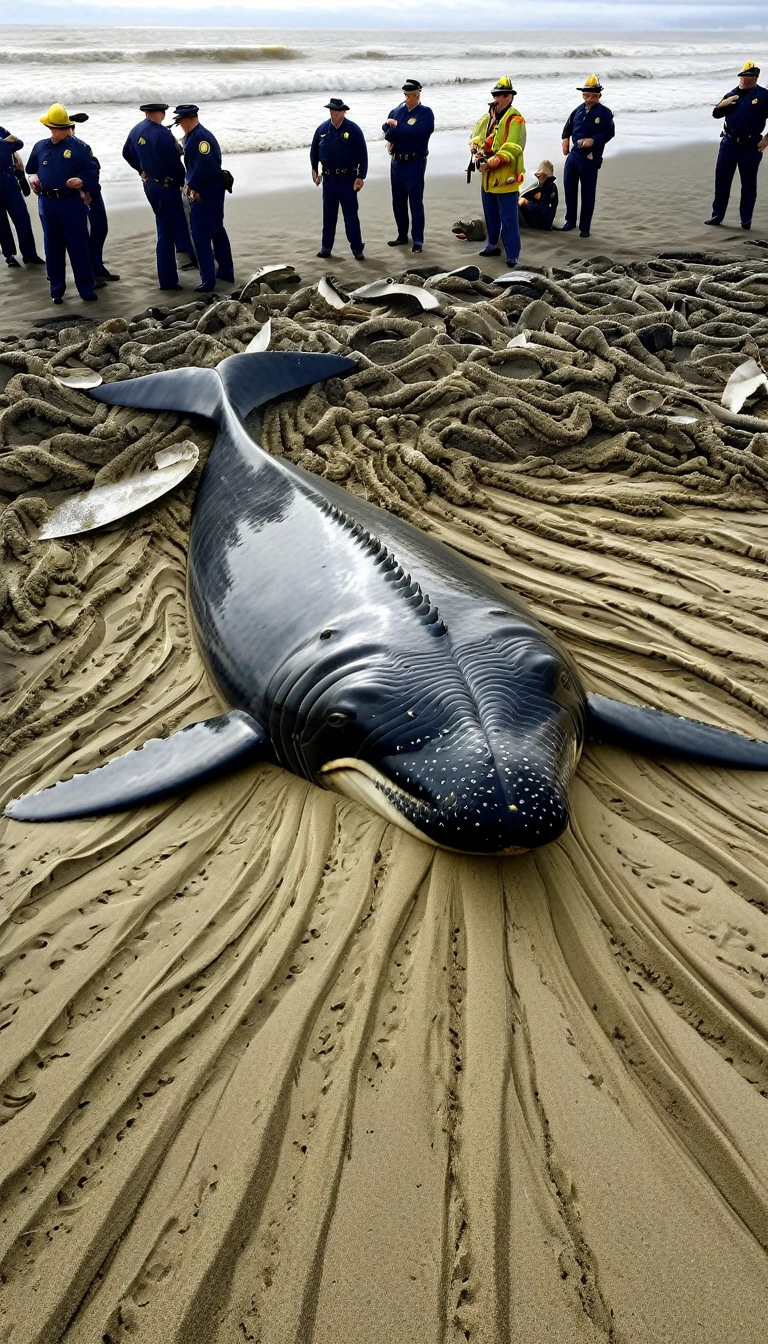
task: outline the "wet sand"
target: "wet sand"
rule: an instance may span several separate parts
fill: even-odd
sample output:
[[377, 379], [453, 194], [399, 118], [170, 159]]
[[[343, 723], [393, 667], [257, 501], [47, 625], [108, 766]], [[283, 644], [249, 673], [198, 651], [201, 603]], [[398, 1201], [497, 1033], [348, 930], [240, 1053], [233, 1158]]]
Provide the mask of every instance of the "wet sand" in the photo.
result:
[[[128, 814], [44, 827], [1, 821], [0, 884], [3, 890], [0, 1134], [0, 1336], [11, 1343], [150, 1344], [358, 1344], [558, 1341], [562, 1344], [761, 1344], [768, 1296], [768, 1059], [768, 785], [765, 774], [710, 769], [589, 745], [578, 768], [572, 829], [547, 849], [502, 862], [437, 853], [355, 805], [269, 766], [254, 766], [183, 797]], [[0, 536], [3, 546], [2, 799], [65, 776], [220, 709], [188, 632], [184, 565], [195, 479], [142, 515], [78, 540], [41, 544], [36, 534], [52, 500], [150, 462], [157, 448], [192, 437], [206, 457], [210, 426], [99, 405], [51, 381], [62, 363], [99, 369], [109, 379], [189, 364], [214, 366], [272, 318], [273, 348], [351, 351], [361, 372], [266, 408], [262, 444], [399, 512], [478, 561], [527, 601], [573, 653], [588, 688], [767, 738], [768, 416], [759, 400], [729, 424], [710, 413], [733, 367], [768, 350], [768, 265], [740, 239], [703, 228], [685, 246], [740, 244], [734, 265], [677, 261], [558, 267], [527, 291], [443, 280], [453, 299], [442, 314], [331, 311], [309, 286], [80, 329], [49, 329], [0, 341]], [[637, 415], [627, 397], [649, 386], [668, 399], [653, 415]], [[578, 251], [572, 237], [535, 240], [541, 250]], [[627, 251], [642, 227], [631, 214], [622, 222]], [[439, 259], [458, 265], [467, 253], [449, 241]], [[509, 351], [509, 337], [525, 329], [529, 345]], [[255, 260], [287, 259], [278, 242]], [[655, 327], [672, 342], [651, 353]], [[596, 227], [591, 255], [608, 250]], [[694, 422], [671, 419], [685, 404]]]
[[[564, 265], [576, 258], [607, 255], [618, 260], [646, 258], [671, 248], [710, 249], [747, 257], [756, 251], [744, 241], [768, 238], [768, 216], [759, 200], [753, 232], [746, 234], [739, 228], [735, 194], [725, 224], [718, 229], [703, 226], [710, 213], [716, 146], [705, 144], [676, 149], [619, 154], [607, 159], [601, 171], [598, 203], [590, 239], [581, 239], [577, 233], [524, 233], [521, 265]], [[332, 261], [320, 261], [321, 191], [310, 184], [304, 189], [248, 195], [237, 191], [227, 199], [225, 216], [233, 247], [237, 278], [244, 283], [260, 264], [292, 263], [307, 282], [329, 271], [349, 285], [383, 274], [399, 273], [412, 258], [409, 249], [389, 249], [386, 242], [395, 236], [388, 183], [379, 179], [367, 183], [360, 200], [367, 261], [355, 263], [344, 236], [341, 217]], [[135, 208], [110, 209], [110, 233], [104, 253], [109, 267], [121, 275], [120, 282], [99, 291], [99, 318], [133, 314], [149, 304], [175, 302], [176, 296], [158, 292], [154, 254], [154, 221], [137, 181]], [[458, 241], [450, 231], [455, 220], [483, 216], [477, 174], [468, 188], [461, 161], [453, 177], [427, 174], [427, 230], [421, 264], [450, 268], [475, 260], [482, 245]], [[91, 318], [93, 305], [82, 304], [70, 279], [67, 299], [61, 308], [52, 308], [42, 267], [8, 272], [0, 265], [0, 331], [18, 330], [49, 313], [83, 313]], [[195, 270], [180, 274], [185, 290], [177, 302], [187, 302], [200, 277]], [[504, 257], [483, 263], [489, 275], [506, 270]], [[547, 146], [560, 180], [559, 144]], [[563, 220], [562, 183], [557, 224]], [[264, 173], [270, 172], [270, 155], [264, 155]], [[33, 222], [43, 247], [37, 218]], [[528, 169], [538, 166], [529, 156]], [[233, 287], [220, 285], [222, 295]]]

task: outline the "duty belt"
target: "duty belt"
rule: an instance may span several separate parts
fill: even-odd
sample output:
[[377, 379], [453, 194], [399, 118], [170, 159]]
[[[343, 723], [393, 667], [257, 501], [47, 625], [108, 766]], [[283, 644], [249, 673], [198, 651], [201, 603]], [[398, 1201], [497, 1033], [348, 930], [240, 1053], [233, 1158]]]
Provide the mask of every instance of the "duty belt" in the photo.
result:
[[426, 155], [416, 154], [414, 153], [410, 154], [396, 153], [396, 152], [392, 154], [392, 159], [398, 162], [406, 162], [411, 161], [426, 162]]
[[347, 175], [353, 170], [349, 168], [343, 168], [329, 169], [323, 168], [322, 173], [323, 176], [338, 175]]
[[722, 138], [728, 138], [738, 145], [746, 145], [752, 143], [757, 143], [761, 137], [759, 133], [753, 133], [747, 136], [738, 136], [725, 129], [722, 134]]
[[39, 193], [44, 198], [52, 200], [69, 199], [80, 195], [79, 189], [61, 188], [63, 189], [55, 189], [43, 190]]

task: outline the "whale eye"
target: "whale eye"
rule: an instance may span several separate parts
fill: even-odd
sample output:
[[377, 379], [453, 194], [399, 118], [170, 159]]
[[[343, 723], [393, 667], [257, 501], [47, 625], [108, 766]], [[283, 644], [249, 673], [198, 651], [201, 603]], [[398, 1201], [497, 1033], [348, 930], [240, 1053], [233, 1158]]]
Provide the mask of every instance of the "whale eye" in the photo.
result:
[[329, 726], [336, 727], [343, 727], [355, 717], [354, 715], [343, 711], [333, 711], [327, 715], [326, 721]]
[[560, 686], [564, 689], [568, 690], [571, 689], [571, 679], [569, 675], [566, 671], [561, 671], [559, 679]]

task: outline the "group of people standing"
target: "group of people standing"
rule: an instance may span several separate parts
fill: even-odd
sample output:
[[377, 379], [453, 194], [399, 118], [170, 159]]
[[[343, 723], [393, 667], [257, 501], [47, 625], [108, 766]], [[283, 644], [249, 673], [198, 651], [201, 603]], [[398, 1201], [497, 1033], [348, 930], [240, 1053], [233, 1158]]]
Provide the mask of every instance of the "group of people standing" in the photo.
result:
[[[109, 227], [100, 184], [100, 164], [87, 143], [74, 133], [77, 124], [89, 120], [86, 112], [69, 115], [64, 105], [56, 103], [39, 120], [51, 134], [34, 145], [24, 165], [19, 157], [24, 141], [0, 127], [0, 246], [9, 267], [18, 267], [16, 236], [24, 265], [45, 265], [53, 303], [62, 304], [65, 292], [67, 255], [81, 300], [95, 303], [98, 287], [121, 277], [107, 268], [102, 254]], [[213, 292], [217, 281], [235, 282], [232, 252], [224, 225], [224, 195], [232, 184], [231, 174], [223, 169], [218, 141], [200, 123], [196, 104], [179, 105], [174, 112], [174, 122], [185, 134], [181, 145], [163, 122], [169, 104], [150, 102], [139, 107], [145, 118], [129, 133], [122, 155], [139, 175], [156, 220], [158, 280], [161, 290], [180, 290], [176, 254], [184, 255], [186, 267], [199, 267], [201, 280], [195, 292]], [[38, 257], [25, 197], [31, 191], [37, 196], [46, 258]]]
[[[87, 143], [73, 132], [89, 114], [68, 114], [64, 105], [54, 103], [40, 120], [51, 136], [35, 143], [25, 165], [20, 157], [23, 141], [0, 126], [0, 246], [9, 267], [18, 267], [16, 236], [24, 265], [46, 265], [52, 302], [62, 303], [66, 286], [65, 263], [68, 255], [78, 291], [84, 302], [97, 300], [96, 288], [120, 277], [106, 267], [102, 253], [109, 228], [100, 185], [100, 164]], [[184, 132], [181, 144], [164, 121], [170, 105], [156, 102], [140, 105], [144, 118], [128, 134], [122, 156], [138, 175], [155, 218], [157, 273], [161, 290], [179, 291], [178, 256], [185, 257], [183, 268], [199, 267], [200, 281], [195, 292], [213, 292], [217, 282], [235, 283], [232, 253], [224, 222], [225, 193], [232, 190], [232, 175], [223, 167], [219, 142], [200, 122], [197, 104], [181, 104], [173, 110], [173, 124]], [[480, 256], [505, 256], [508, 267], [516, 266], [521, 250], [521, 229], [552, 229], [559, 202], [553, 164], [543, 160], [528, 187], [524, 187], [525, 119], [515, 105], [516, 92], [508, 74], [494, 84], [488, 109], [472, 129], [468, 175], [479, 171], [487, 241]], [[368, 152], [362, 128], [347, 119], [348, 105], [336, 96], [325, 105], [330, 115], [315, 131], [310, 150], [312, 178], [322, 189], [321, 259], [332, 255], [340, 209], [353, 257], [365, 259], [358, 204], [368, 171]], [[760, 69], [748, 60], [738, 74], [738, 85], [715, 105], [712, 116], [723, 121], [710, 226], [722, 223], [736, 170], [741, 178], [740, 215], [742, 228], [750, 229], [757, 193], [757, 175], [767, 143], [768, 91], [758, 85]], [[390, 158], [390, 184], [396, 235], [387, 245], [422, 253], [425, 229], [424, 184], [435, 115], [422, 102], [422, 84], [409, 78], [402, 87], [403, 98], [381, 125]], [[604, 146], [616, 135], [613, 114], [602, 101], [603, 86], [593, 73], [579, 89], [582, 99], [563, 126], [565, 219], [559, 229], [589, 237]], [[24, 196], [37, 194], [45, 248], [45, 261], [38, 256]]]
[[[515, 92], [510, 77], [504, 74], [492, 88], [489, 108], [472, 130], [470, 171], [480, 171], [482, 183], [481, 195], [488, 240], [481, 256], [501, 256], [501, 238], [508, 266], [516, 265], [521, 251], [520, 227], [552, 229], [559, 200], [552, 163], [544, 160], [535, 174], [535, 181], [523, 194], [526, 121], [514, 104]], [[341, 98], [332, 98], [326, 106], [331, 116], [316, 129], [310, 152], [313, 181], [323, 187], [323, 224], [319, 258], [331, 257], [341, 207], [346, 235], [355, 259], [364, 259], [358, 200], [369, 166], [363, 130], [345, 117], [350, 108]], [[387, 244], [393, 248], [410, 244], [414, 254], [423, 250], [425, 221], [423, 198], [429, 141], [435, 127], [433, 112], [421, 102], [422, 84], [411, 78], [403, 86], [403, 101], [391, 111], [382, 128], [389, 153], [392, 208], [398, 235]], [[566, 220], [563, 229], [575, 229], [581, 193], [580, 236], [589, 236], [603, 146], [616, 134], [611, 111], [601, 103], [602, 87], [597, 76], [591, 75], [581, 89], [583, 101], [570, 115], [563, 129], [564, 177]]]

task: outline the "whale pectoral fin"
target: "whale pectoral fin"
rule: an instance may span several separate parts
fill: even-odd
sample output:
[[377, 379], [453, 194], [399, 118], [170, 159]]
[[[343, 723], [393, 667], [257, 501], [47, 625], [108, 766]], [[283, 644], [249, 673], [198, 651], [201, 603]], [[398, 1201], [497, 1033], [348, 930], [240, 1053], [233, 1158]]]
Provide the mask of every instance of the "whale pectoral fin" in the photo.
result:
[[130, 809], [185, 790], [245, 761], [267, 755], [268, 737], [261, 725], [247, 714], [238, 710], [186, 727], [164, 739], [152, 739], [143, 746], [89, 772], [11, 801], [4, 813], [15, 820], [54, 821]]
[[653, 709], [629, 705], [597, 694], [588, 694], [587, 734], [596, 740], [645, 754], [654, 753], [670, 755], [702, 763], [742, 769], [768, 769], [768, 742], [751, 740], [737, 733]]

